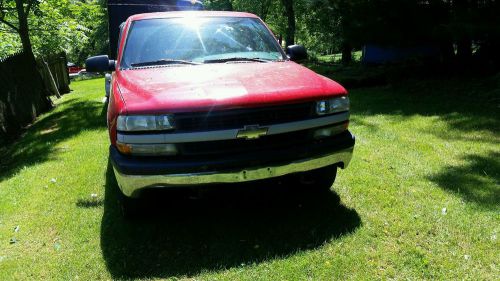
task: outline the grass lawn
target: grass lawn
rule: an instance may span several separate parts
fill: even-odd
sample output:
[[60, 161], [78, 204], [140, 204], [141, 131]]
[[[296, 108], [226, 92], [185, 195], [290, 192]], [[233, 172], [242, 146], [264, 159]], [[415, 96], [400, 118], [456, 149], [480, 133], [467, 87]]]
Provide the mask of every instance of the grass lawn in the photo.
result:
[[[339, 53], [335, 54], [318, 56], [318, 59], [323, 62], [330, 63], [336, 63], [341, 62], [342, 58], [342, 53]], [[352, 57], [353, 61], [357, 61], [357, 62], [361, 61], [362, 55], [362, 51], [356, 51], [352, 53]]]
[[500, 280], [500, 112], [499, 108], [500, 76], [490, 78], [416, 82], [377, 88], [351, 90], [352, 110], [351, 130], [357, 137], [355, 155], [350, 168], [339, 172], [338, 179], [330, 193], [316, 195], [268, 182], [212, 188], [203, 192], [177, 191], [155, 193], [144, 199], [145, 219], [137, 221], [125, 221], [119, 216], [117, 186], [108, 163], [108, 140], [102, 100], [104, 83], [102, 79], [72, 83], [73, 92], [58, 100], [56, 109], [40, 117], [21, 141], [3, 151], [0, 160], [0, 280], [23, 279], [51, 279], [64, 280], [188, 278], [203, 280], [291, 280], [401, 279]]

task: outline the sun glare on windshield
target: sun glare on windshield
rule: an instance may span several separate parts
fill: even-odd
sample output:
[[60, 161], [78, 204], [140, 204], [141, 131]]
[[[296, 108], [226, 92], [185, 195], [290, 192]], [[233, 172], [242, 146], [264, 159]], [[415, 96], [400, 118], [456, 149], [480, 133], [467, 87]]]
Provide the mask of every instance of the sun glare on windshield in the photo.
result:
[[127, 69], [134, 65], [141, 65], [147, 62], [164, 61], [183, 61], [183, 65], [188, 65], [184, 62], [194, 62], [198, 63], [236, 61], [240, 58], [244, 61], [252, 62], [265, 61], [276, 61], [284, 59], [284, 55], [279, 45], [274, 37], [260, 20], [253, 18], [227, 17], [199, 17], [194, 14], [181, 18], [173, 18], [155, 19], [136, 21], [132, 25], [122, 59], [121, 67]]

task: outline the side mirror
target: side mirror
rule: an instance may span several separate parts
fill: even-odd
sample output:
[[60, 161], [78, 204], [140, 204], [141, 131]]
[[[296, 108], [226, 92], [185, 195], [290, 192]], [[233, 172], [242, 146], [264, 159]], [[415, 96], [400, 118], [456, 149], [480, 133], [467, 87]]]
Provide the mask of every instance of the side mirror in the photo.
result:
[[308, 56], [307, 51], [305, 47], [300, 45], [290, 45], [289, 47], [288, 45], [286, 52], [289, 56], [292, 61], [298, 61], [307, 60]]
[[106, 55], [99, 55], [101, 56], [96, 56], [88, 58], [86, 61], [86, 71], [89, 72], [101, 72], [114, 71], [115, 69], [115, 61], [113, 60], [109, 60], [108, 56]]

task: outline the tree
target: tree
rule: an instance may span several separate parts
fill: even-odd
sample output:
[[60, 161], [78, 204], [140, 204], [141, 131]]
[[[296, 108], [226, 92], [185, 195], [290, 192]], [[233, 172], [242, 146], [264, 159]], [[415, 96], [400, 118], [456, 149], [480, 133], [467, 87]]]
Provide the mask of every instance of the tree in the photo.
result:
[[273, 5], [276, 0], [255, 0], [251, 1], [247, 0], [205, 0], [204, 3], [206, 9], [210, 10], [239, 11], [243, 11], [253, 13], [258, 15], [265, 21]]
[[477, 8], [477, 0], [472, 1], [468, 0], [455, 0], [452, 7], [453, 11], [454, 19], [458, 32], [455, 33], [457, 38], [457, 55], [459, 59], [464, 60], [469, 60], [472, 56], [472, 40], [469, 28], [471, 23], [471, 18], [473, 14], [473, 10]]
[[259, 9], [260, 7], [259, 15], [262, 19], [262, 20], [266, 21], [271, 8], [272, 8], [272, 0], [261, 0], [260, 2]]
[[315, 48], [319, 47], [318, 51], [323, 52], [342, 52], [342, 62], [346, 64], [350, 63], [352, 59], [352, 48], [356, 45], [355, 30], [357, 25], [355, 19], [352, 15], [354, 7], [359, 0], [311, 0], [302, 15], [301, 24], [306, 26], [306, 31], [302, 33], [311, 40], [310, 44]]
[[[2, 39], [0, 43], [0, 57], [12, 54], [22, 48], [26, 53], [33, 53], [38, 56], [46, 56], [63, 51], [67, 53], [69, 59], [73, 62], [81, 64], [90, 53], [104, 53], [108, 52], [107, 31], [107, 16], [105, 12], [106, 0], [36, 0], [27, 2], [32, 0], [0, 0], [0, 35]], [[25, 17], [17, 15], [16, 1], [23, 2]], [[27, 19], [19, 22], [18, 18]], [[30, 8], [28, 3], [32, 3]]]
[[285, 39], [286, 43], [286, 46], [294, 45], [295, 43], [296, 21], [295, 17], [294, 0], [281, 0], [282, 3], [284, 7], [287, 20], [287, 27]]
[[234, 10], [233, 5], [234, 0], [206, 0], [204, 3], [205, 7], [210, 10], [217, 10], [228, 11], [232, 11]]
[[[28, 18], [30, 13], [38, 11], [39, 0], [0, 0], [0, 22], [17, 32], [21, 41], [24, 53], [34, 58], [32, 46], [29, 34]], [[13, 19], [17, 18], [17, 22]]]
[[272, 31], [277, 34], [286, 33], [286, 21], [284, 25], [282, 21], [287, 19], [283, 17], [283, 12], [281, 0], [204, 0], [205, 9], [210, 10], [241, 11], [252, 13], [257, 15], [268, 24]]
[[105, 1], [87, 0], [45, 0], [39, 6], [40, 12], [40, 16], [32, 17], [30, 21], [31, 38], [34, 45], [34, 49], [36, 54], [44, 56], [65, 51], [68, 55], [68, 59], [72, 62], [82, 64], [89, 54], [102, 53], [107, 53], [109, 48], [107, 38], [108, 27], [107, 24], [107, 15], [105, 12]]

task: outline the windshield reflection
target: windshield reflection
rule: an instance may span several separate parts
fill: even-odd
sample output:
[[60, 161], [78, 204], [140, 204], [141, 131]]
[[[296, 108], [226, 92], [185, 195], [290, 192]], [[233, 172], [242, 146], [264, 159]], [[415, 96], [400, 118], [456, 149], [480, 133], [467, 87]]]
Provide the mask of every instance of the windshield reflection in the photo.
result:
[[122, 60], [121, 67], [126, 68], [158, 61], [179, 61], [200, 63], [209, 62], [221, 62], [234, 61], [240, 58], [250, 61], [269, 61], [284, 60], [284, 55], [277, 41], [259, 19], [251, 18], [209, 17], [188, 17], [179, 18], [157, 19], [142, 20], [134, 22], [129, 33]]

